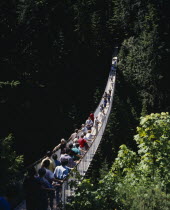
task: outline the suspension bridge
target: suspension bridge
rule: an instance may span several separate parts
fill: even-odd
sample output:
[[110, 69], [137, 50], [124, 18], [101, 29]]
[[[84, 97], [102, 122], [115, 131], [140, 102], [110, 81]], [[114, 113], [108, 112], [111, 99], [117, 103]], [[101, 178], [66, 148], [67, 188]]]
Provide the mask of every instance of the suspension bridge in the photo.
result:
[[[94, 138], [90, 144], [89, 148], [85, 153], [79, 162], [75, 167], [76, 174], [75, 172], [71, 173], [64, 181], [62, 185], [61, 197], [62, 203], [62, 209], [65, 209], [66, 204], [67, 204], [74, 195], [76, 189], [75, 185], [74, 187], [69, 187], [71, 182], [76, 180], [76, 175], [78, 172], [81, 177], [81, 181], [84, 178], [87, 172], [95, 154], [98, 148], [105, 130], [111, 110], [112, 106], [114, 93], [115, 89], [116, 76], [117, 60], [117, 55], [118, 47], [115, 47], [114, 53], [112, 58], [111, 69], [109, 73], [109, 74], [106, 86], [104, 92], [110, 92], [111, 97], [110, 98], [110, 103], [107, 103], [107, 105], [104, 110], [104, 115], [105, 116], [101, 115], [100, 106], [103, 102], [103, 96], [101, 99], [94, 113], [94, 118], [98, 117], [99, 121], [101, 122], [98, 127], [98, 132], [96, 136], [96, 130], [92, 128], [92, 135], [94, 135]], [[17, 206], [14, 210], [26, 210], [25, 200]], [[41, 162], [43, 158], [31, 165], [32, 168], [34, 166], [37, 171], [40, 167], [41, 169]], [[61, 153], [60, 149], [55, 152], [56, 153], [59, 158]], [[69, 144], [70, 142], [66, 143]]]

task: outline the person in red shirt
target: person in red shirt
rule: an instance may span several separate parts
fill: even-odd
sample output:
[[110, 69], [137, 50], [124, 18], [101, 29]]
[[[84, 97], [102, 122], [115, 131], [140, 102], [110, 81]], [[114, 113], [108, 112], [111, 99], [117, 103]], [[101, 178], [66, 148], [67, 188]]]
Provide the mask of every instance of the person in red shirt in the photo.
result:
[[82, 137], [84, 137], [84, 135], [81, 135], [81, 138], [78, 139], [78, 144], [79, 142], [80, 149], [82, 152], [87, 150], [89, 147], [86, 140]]
[[91, 111], [90, 116], [91, 119], [94, 123], [94, 113], [92, 112]]

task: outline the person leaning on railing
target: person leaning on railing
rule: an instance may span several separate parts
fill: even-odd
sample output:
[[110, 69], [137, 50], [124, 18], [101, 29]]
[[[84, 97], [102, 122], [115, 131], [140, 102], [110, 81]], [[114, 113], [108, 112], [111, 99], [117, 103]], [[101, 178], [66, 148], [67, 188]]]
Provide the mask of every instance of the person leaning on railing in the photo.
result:
[[66, 151], [64, 151], [66, 147], [67, 142], [66, 141], [63, 137], [61, 140], [61, 143], [59, 144], [55, 147], [54, 146], [53, 152], [55, 152], [60, 149], [61, 149], [61, 154], [62, 154]]
[[41, 168], [45, 160], [49, 160], [50, 161], [49, 170], [52, 170], [50, 171], [54, 172], [55, 166], [55, 165], [54, 161], [52, 157], [52, 153], [53, 152], [49, 151], [46, 153], [47, 157], [43, 159], [41, 163]]
[[71, 134], [71, 135], [68, 140], [68, 141], [72, 141], [76, 138], [78, 137], [78, 131], [80, 130], [76, 129], [75, 128], [75, 132]]

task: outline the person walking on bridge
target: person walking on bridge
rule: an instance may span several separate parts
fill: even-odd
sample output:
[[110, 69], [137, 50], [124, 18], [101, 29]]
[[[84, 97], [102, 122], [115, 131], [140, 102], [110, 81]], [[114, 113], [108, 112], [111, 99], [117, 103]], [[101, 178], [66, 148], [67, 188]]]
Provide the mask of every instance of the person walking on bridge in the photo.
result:
[[80, 154], [80, 150], [77, 148], [72, 146], [74, 145], [71, 143], [70, 142], [69, 147], [71, 151], [70, 155], [77, 164], [78, 162], [78, 161], [82, 156]]
[[86, 140], [84, 139], [84, 135], [81, 135], [81, 137], [78, 141], [81, 152], [81, 154], [85, 153], [83, 152], [86, 151], [89, 147]]
[[99, 113], [98, 118], [99, 121], [102, 125], [105, 120], [106, 115], [104, 111], [103, 109], [103, 111]]
[[73, 141], [76, 137], [77, 139], [78, 133], [78, 129], [75, 129], [75, 132], [71, 134], [71, 135], [68, 140], [68, 141], [72, 141], [69, 143], [73, 143]]
[[60, 158], [60, 162], [63, 160], [68, 160], [68, 162], [67, 166], [71, 168], [73, 168], [76, 164], [73, 159], [70, 155], [71, 151], [69, 148], [66, 148], [65, 154], [62, 154]]
[[61, 180], [57, 182], [53, 182], [53, 186], [55, 187], [56, 191], [56, 199], [57, 207], [59, 207], [61, 202], [61, 197], [62, 185], [63, 181], [68, 175], [71, 170], [72, 169], [67, 166], [68, 164], [68, 160], [66, 159], [61, 159], [61, 166], [57, 166], [54, 171], [54, 177], [59, 180]]
[[111, 87], [113, 90], [114, 81], [113, 83], [113, 78], [111, 78]]
[[55, 163], [55, 166], [57, 166], [61, 165], [60, 161], [56, 158], [58, 158], [57, 154], [54, 153], [52, 156], [53, 159]]
[[96, 131], [95, 135], [96, 137], [98, 133], [98, 129], [100, 121], [99, 122], [98, 117], [97, 115], [94, 121], [94, 127]]
[[92, 126], [93, 126], [93, 122], [89, 116], [88, 119], [86, 121], [86, 126], [87, 130], [91, 130]]
[[81, 135], [83, 135], [86, 131], [87, 133], [87, 129], [84, 123], [83, 125], [82, 123], [80, 131]]
[[104, 97], [104, 102], [103, 100], [104, 106], [105, 109], [107, 105], [107, 97]]
[[[52, 185], [53, 180], [54, 181], [58, 181], [54, 178], [54, 175], [52, 171], [50, 169], [49, 171], [50, 161], [48, 160], [44, 160], [42, 167], [43, 168], [46, 170], [45, 178], [46, 178], [51, 185]], [[53, 209], [54, 192], [55, 191], [49, 191], [48, 193], [48, 197], [50, 201], [50, 206], [51, 210]]]
[[36, 209], [41, 210], [47, 210], [48, 208], [48, 192], [51, 191], [55, 191], [55, 190], [45, 177], [46, 172], [45, 168], [40, 168], [38, 171], [39, 177], [37, 177], [37, 179], [38, 183], [42, 186], [41, 187], [39, 191], [39, 199], [40, 197], [38, 204], [39, 202], [39, 208]]
[[40, 194], [41, 185], [37, 180], [36, 175], [37, 175], [36, 171], [34, 167], [31, 167], [33, 168], [28, 169], [28, 174], [25, 178], [23, 183], [23, 187], [25, 195], [26, 203], [26, 209], [29, 210], [37, 210], [39, 206]]
[[107, 92], [104, 92], [103, 98], [107, 98]]
[[104, 109], [104, 107], [102, 103], [100, 106], [100, 111], [101, 113]]
[[108, 102], [109, 105], [110, 103], [111, 96], [109, 92], [107, 96]]
[[92, 121], [94, 122], [94, 114], [91, 110], [90, 116], [89, 116]]

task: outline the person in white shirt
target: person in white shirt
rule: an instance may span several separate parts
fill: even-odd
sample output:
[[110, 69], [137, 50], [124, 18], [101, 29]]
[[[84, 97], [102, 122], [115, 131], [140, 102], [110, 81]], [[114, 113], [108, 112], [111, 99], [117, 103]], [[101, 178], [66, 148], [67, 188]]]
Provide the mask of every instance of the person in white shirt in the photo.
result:
[[[86, 140], [88, 140], [88, 138], [86, 136], [87, 133], [86, 132], [82, 133], [84, 134], [84, 137], [82, 137]], [[88, 131], [87, 130], [87, 132], [88, 132]]]
[[99, 118], [100, 123], [103, 123], [105, 119], [106, 115], [104, 111], [104, 109], [101, 113], [100, 111], [100, 114], [98, 118]]
[[73, 147], [75, 147], [78, 141], [78, 138], [75, 138], [73, 141]]
[[86, 137], [87, 141], [91, 141], [92, 140], [94, 136], [91, 134], [91, 130], [89, 130], [84, 138]]
[[67, 166], [68, 164], [68, 160], [64, 159], [62, 159], [61, 162], [61, 166], [57, 166], [54, 171], [54, 177], [57, 179], [62, 180], [66, 178], [66, 177], [69, 173], [72, 168], [71, 168]]
[[100, 121], [99, 122], [98, 117], [97, 115], [94, 121], [94, 127], [96, 131], [96, 134], [95, 135], [99, 134], [98, 133], [98, 128]]

